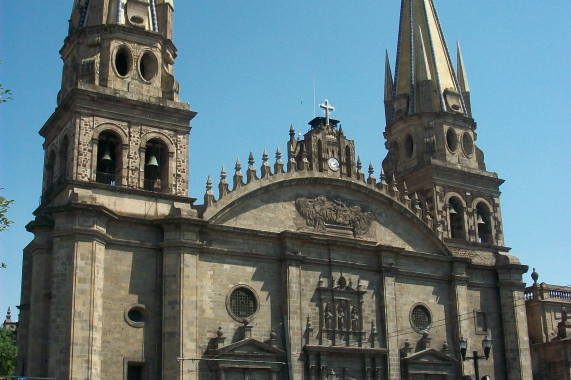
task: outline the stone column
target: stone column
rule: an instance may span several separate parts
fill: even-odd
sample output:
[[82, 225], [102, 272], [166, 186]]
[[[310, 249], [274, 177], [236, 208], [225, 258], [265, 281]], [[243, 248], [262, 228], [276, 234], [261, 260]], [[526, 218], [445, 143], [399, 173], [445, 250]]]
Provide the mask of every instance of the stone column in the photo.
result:
[[[388, 350], [388, 379], [393, 380], [401, 380], [399, 344], [398, 337], [396, 333], [399, 329], [397, 314], [396, 273], [396, 268], [394, 268], [395, 260], [395, 252], [380, 252], [380, 258], [382, 285], [382, 295], [381, 306], [379, 312], [383, 313], [384, 317], [384, 331], [379, 332], [385, 335], [386, 346]], [[376, 376], [380, 376], [380, 371]]]
[[167, 221], [163, 225], [164, 232], [163, 253], [163, 320], [162, 379], [197, 379], [198, 373], [189, 370], [195, 369], [193, 360], [177, 360], [177, 358], [199, 358], [201, 354], [198, 350], [198, 342], [197, 329], [199, 316], [197, 312], [198, 304], [198, 287], [200, 282], [198, 278], [198, 263], [199, 257], [198, 226]]
[[527, 266], [512, 264], [500, 265], [497, 270], [499, 279], [500, 297], [502, 308], [502, 321], [504, 336], [504, 345], [508, 371], [508, 380], [516, 380], [529, 379], [533, 378], [531, 363], [530, 348], [526, 315], [524, 294], [525, 284], [522, 280], [522, 274], [527, 271]]

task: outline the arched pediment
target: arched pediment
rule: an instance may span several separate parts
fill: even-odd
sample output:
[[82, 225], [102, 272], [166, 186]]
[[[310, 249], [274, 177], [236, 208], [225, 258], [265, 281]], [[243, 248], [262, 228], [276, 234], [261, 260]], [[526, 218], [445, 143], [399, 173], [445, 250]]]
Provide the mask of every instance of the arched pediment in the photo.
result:
[[436, 234], [414, 213], [402, 203], [383, 193], [373, 186], [345, 179], [312, 176], [300, 172], [295, 173], [285, 173], [252, 183], [237, 189], [206, 208], [202, 216], [204, 220], [212, 224], [278, 233], [285, 231], [304, 232], [361, 239], [413, 251], [448, 255], [449, 253]]

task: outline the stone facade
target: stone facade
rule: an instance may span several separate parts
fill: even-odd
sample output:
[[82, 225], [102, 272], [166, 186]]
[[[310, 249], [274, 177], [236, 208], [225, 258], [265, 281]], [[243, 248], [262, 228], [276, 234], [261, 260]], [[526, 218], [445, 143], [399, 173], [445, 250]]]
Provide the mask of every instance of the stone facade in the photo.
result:
[[567, 380], [571, 378], [571, 322], [568, 318], [568, 313], [571, 308], [571, 287], [558, 286], [541, 283], [537, 283], [538, 275], [534, 270], [532, 276], [534, 281], [533, 285], [525, 289], [526, 306], [533, 368], [533, 380], [554, 379]]
[[[531, 368], [522, 276], [528, 270], [503, 246], [498, 175], [486, 171], [480, 151], [469, 143], [475, 141], [475, 124], [468, 111], [467, 82], [448, 78], [457, 88], [441, 90], [442, 102], [429, 98], [432, 82], [423, 75], [420, 114], [407, 106], [413, 97], [397, 89], [410, 88], [397, 81], [411, 55], [400, 48], [395, 80], [389, 75], [386, 101], [388, 157], [377, 177], [371, 165], [364, 174], [360, 160], [355, 158], [355, 144], [328, 114], [310, 121], [311, 130], [298, 138], [290, 128], [286, 164], [279, 149], [272, 166], [265, 151], [259, 170], [251, 154], [244, 178], [238, 161], [231, 181], [223, 168], [215, 197], [211, 178], [201, 206], [188, 196], [188, 141], [193, 110], [178, 101], [178, 85], [171, 70], [177, 52], [171, 41], [173, 1], [76, 2], [62, 53], [65, 68], [57, 109], [40, 131], [45, 140], [45, 169], [41, 204], [28, 228], [35, 238], [25, 250], [20, 311], [18, 374], [63, 379], [323, 379], [334, 371], [338, 379], [455, 379], [473, 372], [472, 361], [461, 361], [458, 343], [463, 336], [474, 349], [486, 335], [495, 342], [489, 360], [480, 362], [480, 372], [496, 379], [529, 379]], [[432, 2], [414, 1], [415, 7], [430, 7], [432, 22], [419, 28], [440, 28]], [[465, 144], [463, 150], [451, 149], [456, 137]], [[427, 54], [449, 57], [445, 45], [440, 52]], [[407, 20], [401, 20], [401, 33], [406, 33]]]

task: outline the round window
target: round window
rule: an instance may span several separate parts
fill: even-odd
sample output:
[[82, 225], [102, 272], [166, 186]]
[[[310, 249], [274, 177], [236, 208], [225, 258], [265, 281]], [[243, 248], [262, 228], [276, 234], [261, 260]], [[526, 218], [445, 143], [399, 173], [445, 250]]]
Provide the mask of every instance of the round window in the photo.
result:
[[412, 310], [410, 316], [411, 325], [416, 331], [421, 332], [427, 331], [430, 327], [431, 323], [431, 318], [429, 310], [425, 306], [421, 305], [416, 305]]
[[125, 46], [122, 46], [116, 51], [115, 56], [114, 64], [116, 72], [119, 76], [124, 77], [130, 73], [131, 69], [131, 54], [129, 49]]
[[464, 153], [467, 157], [471, 157], [473, 154], [474, 146], [474, 142], [472, 137], [469, 132], [465, 132], [462, 137], [462, 146]]
[[147, 318], [147, 312], [144, 305], [135, 304], [130, 306], [126, 308], [124, 312], [124, 316], [125, 320], [130, 326], [139, 328], [144, 326], [144, 324]]
[[236, 320], [241, 321], [245, 319], [252, 320], [258, 309], [258, 300], [253, 290], [245, 287], [238, 287], [231, 292], [227, 300], [227, 308], [231, 316]]
[[458, 138], [456, 133], [454, 129], [453, 128], [449, 128], [446, 133], [446, 142], [448, 147], [450, 151], [454, 152], [457, 150], [458, 146]]
[[145, 51], [141, 57], [139, 63], [139, 68], [140, 74], [143, 79], [147, 81], [151, 81], [156, 75], [158, 70], [158, 65], [156, 57], [153, 53], [149, 51]]

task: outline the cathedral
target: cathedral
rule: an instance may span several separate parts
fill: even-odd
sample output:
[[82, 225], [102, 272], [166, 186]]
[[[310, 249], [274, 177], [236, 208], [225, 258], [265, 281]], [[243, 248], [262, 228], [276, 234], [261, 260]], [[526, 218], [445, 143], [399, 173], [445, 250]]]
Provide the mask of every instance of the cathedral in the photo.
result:
[[290, 128], [286, 152], [276, 151], [274, 159], [265, 151], [257, 167], [253, 156], [228, 173], [223, 168], [219, 179], [209, 179], [203, 199], [189, 198], [189, 131], [195, 111], [179, 99], [179, 85], [172, 69], [177, 56], [173, 41], [173, 0], [75, 0], [61, 54], [64, 69], [56, 109], [42, 128], [44, 164], [41, 204], [27, 228], [35, 237], [24, 251], [18, 346], [17, 375], [63, 379], [170, 379], [445, 380], [489, 376], [496, 380], [532, 379], [522, 275], [529, 270], [504, 245], [499, 185], [504, 181], [486, 168], [471, 109], [470, 90], [459, 46], [453, 66], [433, 0], [402, 0], [395, 66], [386, 58], [384, 101], [386, 158], [377, 174], [372, 166], [365, 168], [355, 154], [355, 143], [332, 116], [333, 104], [322, 102], [323, 116], [314, 117], [305, 135]]

